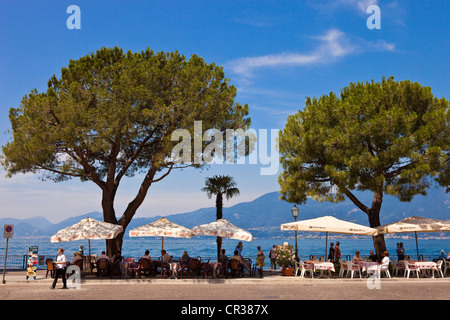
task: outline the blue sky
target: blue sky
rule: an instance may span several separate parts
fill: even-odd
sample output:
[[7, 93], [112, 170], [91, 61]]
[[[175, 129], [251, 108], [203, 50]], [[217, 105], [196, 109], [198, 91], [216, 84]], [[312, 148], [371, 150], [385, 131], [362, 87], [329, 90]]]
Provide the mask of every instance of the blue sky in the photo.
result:
[[[59, 75], [61, 68], [67, 66], [70, 59], [77, 59], [102, 47], [119, 46], [125, 50], [140, 51], [148, 47], [156, 51], [170, 51], [177, 50], [188, 57], [195, 52], [207, 61], [224, 66], [225, 74], [238, 89], [236, 101], [249, 104], [253, 129], [283, 129], [287, 115], [293, 114], [303, 107], [305, 97], [322, 95], [331, 91], [337, 92], [351, 82], [378, 80], [384, 75], [395, 76], [397, 80], [409, 79], [431, 87], [435, 96], [449, 98], [450, 50], [450, 38], [449, 1], [360, 0], [250, 1], [124, 1], [78, 1], [40, 1], [2, 0], [0, 6], [0, 144], [5, 144], [10, 138], [8, 113], [10, 108], [19, 106], [22, 97], [33, 89], [45, 91], [48, 79], [54, 74]], [[201, 171], [189, 169], [172, 173], [167, 178], [151, 187], [146, 200], [135, 216], [169, 215], [215, 205], [199, 190], [203, 187], [205, 178], [214, 174], [228, 174], [234, 177], [242, 194], [224, 205], [228, 206], [244, 201], [250, 201], [265, 193], [278, 190], [277, 175], [260, 175], [261, 164], [236, 165], [214, 165]], [[13, 217], [22, 218], [41, 215], [53, 222], [92, 211], [101, 211], [99, 189], [91, 182], [82, 183], [75, 180], [57, 184], [50, 181], [42, 181], [35, 175], [14, 176], [11, 180], [4, 177], [4, 170], [0, 168], [0, 217]], [[137, 191], [140, 181], [138, 177], [123, 182], [117, 198], [116, 212], [118, 216]], [[70, 15], [65, 12], [71, 4], [81, 8], [81, 30], [68, 30], [66, 22]], [[380, 7], [381, 29], [367, 29], [366, 20], [372, 15], [366, 11], [371, 4]]]

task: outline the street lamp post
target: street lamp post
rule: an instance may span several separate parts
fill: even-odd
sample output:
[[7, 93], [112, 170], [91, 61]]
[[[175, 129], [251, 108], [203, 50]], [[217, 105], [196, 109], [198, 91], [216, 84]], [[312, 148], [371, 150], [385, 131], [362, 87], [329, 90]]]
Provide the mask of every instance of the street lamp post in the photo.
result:
[[[292, 212], [292, 216], [293, 216], [295, 221], [297, 221], [297, 218], [299, 214], [299, 211], [298, 206], [297, 208], [295, 204], [294, 206], [291, 210]], [[299, 260], [298, 257], [297, 237], [297, 230], [295, 230], [295, 257], [297, 261]]]

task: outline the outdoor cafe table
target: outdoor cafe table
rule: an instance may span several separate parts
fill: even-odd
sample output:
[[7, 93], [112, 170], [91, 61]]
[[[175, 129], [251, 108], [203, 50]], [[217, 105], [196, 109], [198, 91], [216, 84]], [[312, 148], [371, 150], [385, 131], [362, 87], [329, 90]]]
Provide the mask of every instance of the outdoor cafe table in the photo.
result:
[[323, 272], [324, 270], [329, 271], [335, 271], [334, 264], [331, 262], [326, 262], [320, 261], [310, 260], [305, 262], [308, 264], [309, 264], [313, 265], [314, 269], [314, 273], [317, 269], [318, 270], [320, 271], [320, 275], [319, 278], [323, 278]]
[[376, 268], [372, 266], [377, 266], [379, 265], [378, 262], [368, 261], [360, 261], [356, 263], [358, 263], [360, 267], [362, 272], [366, 272], [368, 270], [372, 269], [376, 269]]
[[429, 270], [432, 270], [433, 272], [432, 278], [434, 278], [434, 273], [435, 269], [436, 271], [438, 270], [436, 262], [422, 261], [417, 261], [410, 264], [414, 264], [422, 273], [425, 277], [425, 272]]

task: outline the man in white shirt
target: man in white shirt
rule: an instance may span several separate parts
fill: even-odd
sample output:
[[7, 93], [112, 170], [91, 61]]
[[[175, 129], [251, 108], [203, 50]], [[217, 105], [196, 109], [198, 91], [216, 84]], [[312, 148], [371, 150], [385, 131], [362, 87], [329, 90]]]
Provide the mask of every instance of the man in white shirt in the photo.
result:
[[62, 248], [61, 247], [58, 251], [58, 255], [55, 262], [56, 270], [54, 281], [51, 288], [54, 289], [58, 280], [59, 277], [61, 277], [63, 282], [63, 288], [61, 289], [68, 289], [66, 285], [66, 271], [67, 259]]

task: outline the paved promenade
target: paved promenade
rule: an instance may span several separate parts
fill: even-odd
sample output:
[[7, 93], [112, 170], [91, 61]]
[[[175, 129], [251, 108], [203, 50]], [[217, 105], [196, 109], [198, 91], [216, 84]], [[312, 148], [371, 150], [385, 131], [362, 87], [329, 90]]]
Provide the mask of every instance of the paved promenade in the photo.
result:
[[45, 270], [38, 270], [37, 279], [25, 280], [25, 271], [7, 271], [5, 276], [6, 284], [0, 284], [0, 300], [16, 300], [20, 299], [31, 300], [145, 300], [181, 300], [185, 301], [206, 300], [210, 301], [225, 300], [229, 301], [248, 300], [256, 301], [265, 300], [425, 300], [450, 300], [450, 277], [442, 278], [381, 278], [377, 284], [365, 278], [361, 279], [337, 278], [326, 279], [291, 277], [283, 277], [280, 272], [264, 272], [265, 278], [193, 279], [163, 279], [159, 276], [139, 279], [99, 278], [92, 276], [83, 277], [78, 289], [61, 290], [62, 282], [60, 278], [55, 290], [50, 289], [53, 279], [45, 277]]

